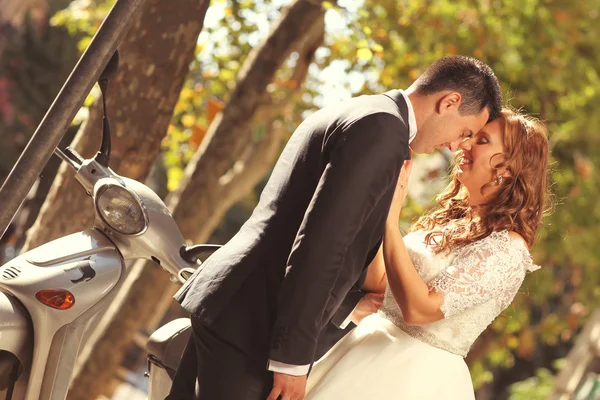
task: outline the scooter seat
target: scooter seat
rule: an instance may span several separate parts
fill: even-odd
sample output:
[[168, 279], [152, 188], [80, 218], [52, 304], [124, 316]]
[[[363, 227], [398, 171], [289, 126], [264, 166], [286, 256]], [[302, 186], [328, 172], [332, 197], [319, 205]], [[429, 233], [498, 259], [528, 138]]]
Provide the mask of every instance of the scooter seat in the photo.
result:
[[191, 322], [189, 318], [179, 318], [168, 323], [158, 329], [150, 336], [146, 345], [146, 349], [151, 360], [160, 364], [163, 368], [167, 369], [170, 374], [175, 372], [183, 354], [191, 333]]

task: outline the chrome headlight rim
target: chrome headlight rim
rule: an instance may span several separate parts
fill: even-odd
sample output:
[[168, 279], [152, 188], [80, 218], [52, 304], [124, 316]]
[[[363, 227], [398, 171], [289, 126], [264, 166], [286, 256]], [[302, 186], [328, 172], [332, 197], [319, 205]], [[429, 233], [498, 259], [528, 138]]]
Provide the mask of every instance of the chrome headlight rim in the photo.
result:
[[[98, 215], [105, 227], [121, 235], [132, 237], [143, 235], [149, 229], [149, 218], [147, 209], [140, 197], [133, 191], [121, 184], [111, 183], [104, 183], [96, 191], [94, 197], [94, 205], [96, 210], [96, 214]], [[128, 192], [135, 201], [142, 211], [144, 222], [144, 227], [137, 233], [126, 233], [119, 230], [106, 220], [102, 212], [99, 207], [99, 203], [97, 200], [108, 190], [113, 188], [121, 189]]]

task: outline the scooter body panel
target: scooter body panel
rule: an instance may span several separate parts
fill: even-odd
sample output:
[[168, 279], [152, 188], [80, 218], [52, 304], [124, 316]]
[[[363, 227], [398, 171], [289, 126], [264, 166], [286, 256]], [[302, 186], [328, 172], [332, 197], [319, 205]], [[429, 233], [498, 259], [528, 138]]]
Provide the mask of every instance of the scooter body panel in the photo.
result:
[[[82, 336], [88, 321], [97, 310], [99, 305], [115, 288], [120, 281], [124, 270], [123, 258], [112, 243], [101, 232], [94, 230], [87, 230], [55, 240], [19, 256], [0, 268], [0, 289], [15, 297], [27, 310], [34, 328], [33, 353], [26, 399], [64, 399], [74, 366], [74, 360], [80, 345]], [[41, 303], [36, 297], [36, 293], [46, 289], [61, 289], [69, 291], [74, 297], [74, 304], [69, 309], [56, 309]], [[13, 271], [7, 280], [5, 271]]]

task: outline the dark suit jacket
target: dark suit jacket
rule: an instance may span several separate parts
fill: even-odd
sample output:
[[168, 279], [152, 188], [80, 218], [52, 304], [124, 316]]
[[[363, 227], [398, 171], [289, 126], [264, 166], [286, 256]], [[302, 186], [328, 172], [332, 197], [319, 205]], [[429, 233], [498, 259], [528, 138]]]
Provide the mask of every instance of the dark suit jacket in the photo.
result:
[[381, 240], [373, 248], [371, 252], [367, 255], [367, 263], [358, 281], [353, 286], [347, 294], [328, 324], [322, 331], [319, 337], [314, 360], [318, 360], [342, 338], [357, 326], [351, 321], [346, 327], [341, 328], [342, 325], [350, 315], [358, 303], [367, 293], [361, 290], [361, 288], [365, 281], [367, 272], [367, 267], [375, 256], [380, 246]]
[[225, 336], [228, 342], [255, 356], [296, 365], [312, 364], [316, 353], [318, 338], [350, 290], [360, 278], [381, 238], [399, 173], [404, 161], [409, 157], [409, 135], [407, 106], [399, 90], [380, 95], [361, 96], [314, 113], [297, 128], [282, 153], [252, 215], [232, 239], [203, 264], [174, 297], [199, 322]]

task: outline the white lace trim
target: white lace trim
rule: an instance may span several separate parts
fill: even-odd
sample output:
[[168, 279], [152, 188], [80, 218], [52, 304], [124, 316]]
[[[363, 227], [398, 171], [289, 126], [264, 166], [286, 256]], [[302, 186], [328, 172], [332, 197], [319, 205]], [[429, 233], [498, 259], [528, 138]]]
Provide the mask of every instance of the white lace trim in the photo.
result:
[[515, 243], [515, 250], [519, 252], [523, 260], [523, 265], [527, 272], [533, 272], [537, 270], [541, 269], [541, 266], [534, 264], [532, 257], [524, 241], [520, 240], [516, 240], [512, 243]]

